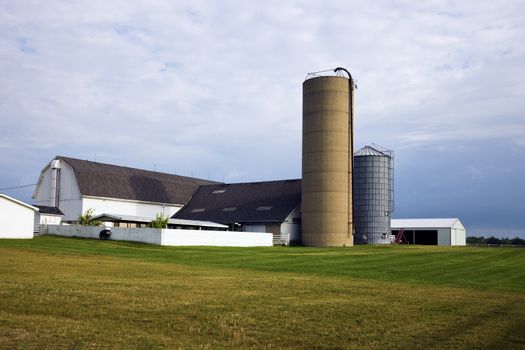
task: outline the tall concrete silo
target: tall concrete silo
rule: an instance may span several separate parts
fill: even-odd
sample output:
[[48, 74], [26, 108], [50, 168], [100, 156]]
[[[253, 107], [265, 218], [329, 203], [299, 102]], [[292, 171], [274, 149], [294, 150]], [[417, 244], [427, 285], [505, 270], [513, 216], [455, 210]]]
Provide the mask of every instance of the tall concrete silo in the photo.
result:
[[[309, 74], [303, 84], [303, 143], [302, 166], [302, 236], [303, 244], [309, 246], [353, 246], [352, 180], [353, 146], [353, 99], [354, 83], [349, 73], [345, 69], [337, 68], [334, 76]], [[346, 72], [348, 77], [343, 76], [341, 72]]]
[[366, 146], [361, 149], [354, 154], [354, 186], [353, 190], [354, 200], [355, 236], [356, 244], [390, 244], [390, 225], [391, 215], [393, 208], [392, 204], [393, 160], [392, 151]]

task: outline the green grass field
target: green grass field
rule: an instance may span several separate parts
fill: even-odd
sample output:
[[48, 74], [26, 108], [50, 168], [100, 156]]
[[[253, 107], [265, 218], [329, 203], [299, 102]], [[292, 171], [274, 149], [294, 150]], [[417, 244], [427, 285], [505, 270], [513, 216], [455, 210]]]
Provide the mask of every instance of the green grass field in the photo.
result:
[[41, 237], [31, 240], [0, 240], [0, 349], [83, 349], [116, 348], [152, 349], [160, 348], [319, 349], [441, 349], [445, 348], [484, 349], [525, 349], [525, 248], [503, 248], [396, 246], [367, 246], [327, 249], [296, 247], [245, 248], [161, 247], [134, 243], [51, 237]]

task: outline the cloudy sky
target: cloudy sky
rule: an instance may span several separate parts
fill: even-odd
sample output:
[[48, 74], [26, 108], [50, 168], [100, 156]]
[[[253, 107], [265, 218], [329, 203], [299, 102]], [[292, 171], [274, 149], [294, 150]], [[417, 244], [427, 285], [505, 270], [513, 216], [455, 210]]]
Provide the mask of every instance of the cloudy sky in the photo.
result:
[[8, 187], [35, 184], [41, 169], [56, 155], [60, 155], [221, 181], [234, 182], [297, 178], [301, 175], [301, 85], [307, 73], [342, 66], [350, 70], [357, 81], [355, 147], [376, 143], [395, 151], [395, 217], [460, 217], [471, 235], [525, 236], [525, 2], [521, 1], [235, 1], [177, 1], [173, 0], [121, 1], [96, 0], [76, 1], [0, 0], [0, 187], [0, 191], [31, 202], [32, 187], [4, 190]]

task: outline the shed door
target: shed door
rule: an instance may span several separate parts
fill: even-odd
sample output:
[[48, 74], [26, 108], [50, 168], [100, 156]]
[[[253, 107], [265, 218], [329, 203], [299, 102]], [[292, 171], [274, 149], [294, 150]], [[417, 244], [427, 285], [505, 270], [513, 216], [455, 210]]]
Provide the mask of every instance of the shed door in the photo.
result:
[[415, 233], [415, 244], [424, 245], [437, 245], [438, 243], [438, 231], [436, 230], [416, 230]]

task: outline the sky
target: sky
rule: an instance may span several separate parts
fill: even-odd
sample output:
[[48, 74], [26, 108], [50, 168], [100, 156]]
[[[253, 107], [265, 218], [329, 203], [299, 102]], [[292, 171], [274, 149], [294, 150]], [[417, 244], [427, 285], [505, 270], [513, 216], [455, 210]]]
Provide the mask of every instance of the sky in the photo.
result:
[[395, 218], [459, 217], [470, 235], [525, 236], [525, 2], [509, 0], [493, 1], [284, 1], [178, 1], [174, 0], [120, 1], [97, 0], [81, 1], [0, 0], [0, 191], [30, 203], [33, 187], [7, 188], [35, 184], [41, 170], [56, 154], [65, 156], [232, 183], [297, 178], [301, 176], [302, 83], [308, 73], [343, 66], [351, 72], [358, 86], [355, 98], [355, 149], [374, 143], [395, 151]]

